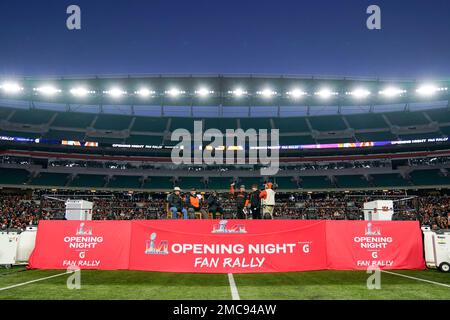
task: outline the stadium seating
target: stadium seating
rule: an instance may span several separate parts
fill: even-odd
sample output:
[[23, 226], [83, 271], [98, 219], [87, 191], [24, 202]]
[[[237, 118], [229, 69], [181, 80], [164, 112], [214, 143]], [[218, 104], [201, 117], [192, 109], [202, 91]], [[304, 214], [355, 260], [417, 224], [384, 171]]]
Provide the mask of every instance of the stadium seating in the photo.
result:
[[83, 174], [78, 174], [69, 184], [70, 187], [91, 188], [101, 188], [105, 186], [106, 182], [106, 177], [105, 175]]
[[325, 176], [301, 176], [300, 179], [300, 184], [303, 189], [321, 189], [332, 188], [334, 187], [331, 181]]
[[365, 178], [363, 175], [341, 175], [337, 176], [334, 177], [337, 181], [337, 186], [341, 188], [365, 188], [369, 187], [369, 183]]
[[68, 131], [56, 130], [49, 130], [44, 136], [44, 138], [60, 140], [69, 140], [84, 141], [85, 136], [85, 132]]
[[126, 143], [129, 144], [137, 144], [156, 145], [160, 145], [162, 142], [163, 137], [161, 136], [138, 135], [130, 135], [130, 137], [126, 139]]
[[112, 115], [106, 114], [100, 114], [102, 115], [98, 115], [98, 117], [94, 125], [94, 128], [104, 130], [124, 130], [129, 128], [132, 118], [133, 117], [127, 116]]
[[56, 117], [54, 121], [52, 122], [52, 126], [58, 127], [77, 128], [85, 128], [89, 127], [95, 118], [95, 114], [82, 113], [78, 112], [58, 112]]
[[208, 180], [207, 188], [209, 189], [216, 190], [229, 190], [231, 182], [232, 182], [230, 177], [210, 177]]
[[166, 129], [167, 125], [168, 118], [162, 118], [164, 117], [159, 118], [149, 117], [136, 117], [133, 125], [131, 129], [131, 131], [145, 132], [158, 132], [162, 133]]
[[142, 188], [147, 189], [151, 189], [155, 190], [158, 189], [162, 189], [164, 190], [169, 189], [169, 190], [173, 189], [174, 185], [172, 181], [172, 177], [165, 177], [151, 176], [153, 177], [148, 177], [144, 182]]
[[50, 111], [44, 110], [28, 109], [26, 110], [16, 110], [12, 117], [10, 119], [11, 122], [18, 123], [37, 125], [49, 123], [51, 119], [54, 115], [55, 113]]
[[221, 132], [225, 133], [227, 129], [236, 129], [237, 127], [237, 120], [234, 118], [205, 118], [204, 121], [204, 129], [206, 130], [211, 128], [215, 128], [220, 130]]
[[345, 117], [349, 124], [351, 128], [356, 129], [354, 130], [365, 129], [374, 129], [383, 128], [387, 127], [387, 124], [381, 114], [378, 114], [373, 113], [369, 114], [345, 115]]
[[29, 177], [29, 172], [25, 170], [21, 169], [0, 168], [0, 184], [13, 185], [22, 185], [26, 183]]
[[237, 185], [238, 188], [241, 184], [245, 185], [246, 189], [251, 189], [251, 188], [253, 184], [257, 184], [259, 189], [260, 188], [261, 188], [263, 183], [263, 179], [259, 177], [240, 177], [236, 185]]
[[374, 141], [392, 141], [397, 140], [397, 137], [393, 134], [391, 132], [387, 131], [388, 132], [375, 132], [357, 133], [355, 134], [356, 140], [361, 142]]
[[178, 181], [178, 185], [181, 189], [186, 190], [186, 191], [192, 189], [190, 188], [195, 188], [199, 190], [200, 191], [203, 189], [205, 189], [205, 184], [202, 180], [202, 177], [180, 177]]
[[391, 173], [387, 174], [374, 174], [370, 176], [374, 179], [372, 181], [375, 187], [391, 188], [398, 187], [403, 187], [410, 186], [410, 183], [406, 180], [399, 174], [394, 173]]
[[310, 130], [306, 122], [306, 118], [304, 117], [294, 117], [290, 118], [274, 118], [275, 128], [279, 129], [280, 134], [284, 133], [295, 132], [309, 132]]
[[429, 123], [429, 121], [427, 120], [422, 112], [395, 112], [391, 113], [387, 113], [385, 114], [387, 118], [388, 118], [392, 125], [403, 126], [425, 125]]
[[247, 130], [252, 128], [256, 130], [263, 129], [271, 129], [270, 119], [268, 118], [241, 118], [240, 121], [240, 126], [243, 130]]
[[200, 121], [201, 119], [184, 118], [174, 117], [175, 118], [171, 118], [170, 132], [180, 128], [186, 129], [190, 132], [193, 133], [194, 131], [194, 121]]
[[423, 139], [436, 138], [441, 137], [441, 134], [438, 132], [432, 132], [428, 133], [419, 133], [415, 134], [399, 135], [399, 138], [402, 140], [410, 140]]
[[58, 187], [62, 187], [66, 185], [68, 180], [69, 174], [59, 173], [49, 173], [43, 172], [38, 175], [39, 176], [34, 177], [30, 183], [32, 185], [41, 186]]
[[449, 107], [444, 109], [430, 110], [426, 112], [433, 121], [436, 121], [440, 123], [446, 123], [450, 122], [450, 111]]
[[278, 189], [298, 189], [298, 186], [296, 181], [292, 181], [294, 180], [290, 177], [276, 177], [274, 180], [274, 182], [278, 185]]
[[411, 180], [414, 184], [415, 185], [419, 186], [424, 185], [450, 185], [450, 177], [445, 176], [441, 173], [439, 169], [434, 169], [430, 170], [416, 170], [410, 173], [410, 176]]
[[300, 136], [280, 136], [279, 139], [280, 145], [301, 145], [316, 144], [316, 142], [311, 135], [304, 135]]
[[137, 176], [129, 176], [120, 175], [116, 176], [113, 176], [109, 181], [107, 186], [110, 188], [116, 188], [132, 190], [134, 189], [138, 189], [141, 187], [142, 183], [141, 177]]
[[326, 132], [327, 131], [336, 131], [343, 130], [347, 129], [347, 127], [342, 118], [343, 117], [337, 116], [318, 116], [314, 117], [310, 117], [309, 120], [311, 125], [313, 129]]
[[13, 109], [7, 108], [0, 108], [0, 119], [7, 119], [10, 114], [11, 114], [12, 110]]

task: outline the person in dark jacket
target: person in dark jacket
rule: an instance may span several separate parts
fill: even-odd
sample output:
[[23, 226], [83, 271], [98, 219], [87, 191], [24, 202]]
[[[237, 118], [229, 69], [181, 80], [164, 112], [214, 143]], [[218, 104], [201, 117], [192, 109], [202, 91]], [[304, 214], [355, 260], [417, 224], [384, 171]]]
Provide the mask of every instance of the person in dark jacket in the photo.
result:
[[224, 210], [222, 206], [219, 198], [217, 194], [218, 193], [214, 191], [208, 198], [207, 200], [209, 211], [211, 214], [212, 212], [213, 219], [216, 219], [217, 212], [218, 213], [223, 216], [224, 214]]
[[181, 196], [181, 190], [179, 187], [175, 187], [173, 193], [171, 193], [168, 197], [169, 209], [172, 213], [172, 217], [173, 219], [177, 219], [177, 213], [180, 212], [183, 214], [184, 219], [188, 219], [188, 215], [187, 211], [184, 207], [184, 202]]
[[236, 193], [234, 187], [235, 183], [232, 183], [230, 188], [230, 192], [232, 196], [235, 200], [236, 206], [236, 218], [239, 219], [246, 219], [247, 212], [247, 208], [249, 201], [249, 197], [244, 185], [241, 185], [239, 191], [237, 192]]
[[260, 192], [257, 184], [253, 184], [255, 185], [252, 185], [252, 192], [250, 193], [249, 202], [250, 210], [252, 215], [252, 219], [261, 219], [261, 205]]

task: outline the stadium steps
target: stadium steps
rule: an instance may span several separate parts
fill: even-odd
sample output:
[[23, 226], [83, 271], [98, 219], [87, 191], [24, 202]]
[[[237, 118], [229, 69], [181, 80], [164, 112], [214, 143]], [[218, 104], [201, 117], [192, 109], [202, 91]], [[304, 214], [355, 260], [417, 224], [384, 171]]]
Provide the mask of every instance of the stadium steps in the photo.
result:
[[426, 113], [429, 117], [432, 120], [441, 123], [450, 123], [450, 108], [446, 108], [444, 109], [430, 110], [426, 111]]

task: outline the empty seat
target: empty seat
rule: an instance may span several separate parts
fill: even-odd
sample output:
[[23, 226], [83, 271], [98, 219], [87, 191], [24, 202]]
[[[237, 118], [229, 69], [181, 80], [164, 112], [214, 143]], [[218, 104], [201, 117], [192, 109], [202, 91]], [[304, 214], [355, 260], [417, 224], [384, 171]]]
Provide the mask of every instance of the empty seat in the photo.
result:
[[134, 189], [138, 189], [140, 188], [142, 183], [141, 181], [141, 177], [139, 176], [127, 176], [119, 175], [117, 176], [113, 176], [110, 180], [108, 184], [109, 189], [110, 188], [118, 188], [131, 190]]
[[300, 177], [301, 181], [300, 182], [301, 187], [305, 189], [319, 189], [332, 188], [333, 186], [332, 182], [325, 176], [304, 176]]
[[74, 179], [74, 180], [68, 185], [72, 187], [89, 188], [101, 188], [105, 186], [106, 181], [106, 177], [105, 175], [83, 174], [78, 174]]
[[373, 179], [372, 181], [375, 187], [383, 187], [387, 188], [392, 187], [401, 187], [410, 186], [410, 183], [406, 180], [399, 174], [395, 173], [391, 173], [387, 174], [375, 174], [371, 175]]
[[449, 185], [450, 183], [450, 177], [447, 177], [442, 174], [439, 169], [434, 169], [430, 170], [416, 170], [410, 173], [410, 177], [415, 186], [428, 185]]
[[369, 183], [368, 182], [363, 175], [338, 175], [340, 176], [335, 176], [337, 183], [338, 187], [343, 188], [365, 188], [369, 187]]
[[347, 127], [343, 120], [341, 116], [319, 116], [315, 117], [310, 117], [309, 120], [311, 125], [313, 129], [320, 131], [336, 131], [343, 130], [347, 129]]
[[0, 184], [15, 185], [22, 185], [26, 183], [29, 177], [29, 172], [23, 169], [18, 169], [0, 168]]
[[153, 177], [148, 177], [144, 183], [143, 186], [144, 189], [161, 189], [165, 190], [169, 189], [169, 190], [173, 189], [174, 186], [172, 181], [172, 177], [168, 177], [152, 176]]
[[54, 120], [51, 125], [55, 127], [79, 128], [86, 128], [90, 126], [94, 119], [96, 115], [92, 114], [76, 112], [59, 112]]
[[102, 130], [114, 130], [118, 131], [127, 129], [129, 128], [132, 117], [128, 116], [113, 115], [101, 114], [103, 115], [98, 115], [98, 117], [94, 125], [94, 128]]
[[49, 173], [43, 172], [38, 174], [39, 175], [34, 178], [33, 178], [30, 184], [33, 185], [42, 186], [61, 187], [65, 186], [68, 180], [69, 174], [61, 173]]

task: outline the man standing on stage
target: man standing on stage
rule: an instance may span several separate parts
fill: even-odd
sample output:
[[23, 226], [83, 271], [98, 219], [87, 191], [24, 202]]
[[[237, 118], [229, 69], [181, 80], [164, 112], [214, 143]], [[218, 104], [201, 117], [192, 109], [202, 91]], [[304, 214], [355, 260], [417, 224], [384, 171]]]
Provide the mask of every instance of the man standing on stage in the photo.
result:
[[250, 205], [249, 203], [251, 213], [252, 215], [252, 219], [261, 219], [261, 206], [260, 191], [257, 184], [253, 184], [255, 185], [252, 185], [252, 191], [250, 194]]
[[245, 190], [245, 186], [241, 185], [239, 190], [236, 194], [234, 187], [235, 183], [231, 184], [230, 192], [232, 196], [234, 196], [236, 204], [237, 213], [236, 218], [239, 219], [246, 219], [247, 209], [247, 208], [249, 201], [248, 193]]
[[275, 192], [273, 189], [273, 185], [270, 181], [265, 184], [265, 190], [260, 193], [260, 197], [262, 201], [263, 215], [264, 219], [273, 219], [273, 213], [275, 205]]

